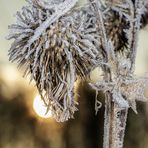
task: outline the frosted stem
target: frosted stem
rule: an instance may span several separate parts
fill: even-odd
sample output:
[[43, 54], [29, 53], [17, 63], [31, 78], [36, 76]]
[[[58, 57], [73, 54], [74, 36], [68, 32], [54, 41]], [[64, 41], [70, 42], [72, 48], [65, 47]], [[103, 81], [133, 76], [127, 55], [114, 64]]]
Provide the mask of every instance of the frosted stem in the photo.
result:
[[115, 103], [110, 100], [112, 100], [111, 96], [112, 95], [108, 93], [106, 96], [105, 109], [105, 113], [104, 130], [104, 143], [103, 147], [106, 148], [123, 148], [124, 137], [126, 125], [127, 116], [128, 112], [128, 109], [122, 109], [118, 107]]
[[[106, 148], [122, 148], [123, 146], [125, 126], [126, 125], [127, 113], [128, 111], [124, 109], [117, 107], [117, 106], [113, 101], [114, 99], [111, 93], [106, 91], [105, 113], [104, 130], [104, 142], [103, 147]], [[89, 0], [91, 3], [96, 13], [97, 21], [97, 23], [99, 27], [100, 33], [102, 37], [101, 41], [102, 43], [103, 48], [106, 53], [106, 60], [109, 62], [112, 55], [110, 56], [111, 52], [114, 55], [114, 50], [111, 48], [114, 46], [110, 46], [108, 45], [113, 45], [108, 43], [109, 41], [107, 40], [106, 31], [104, 26], [103, 15], [101, 11], [100, 6], [101, 5], [100, 1], [94, 0], [96, 2], [94, 3], [93, 4], [93, 0]], [[112, 77], [112, 73], [110, 68], [106, 66], [104, 66], [105, 77], [104, 78], [106, 82], [112, 82], [113, 78]], [[116, 56], [112, 56], [114, 57]]]
[[105, 116], [104, 125], [104, 136], [103, 141], [104, 139], [103, 144], [103, 148], [109, 148], [109, 144], [110, 130], [110, 111], [111, 113], [110, 108], [111, 108], [110, 105], [111, 104], [110, 101], [109, 95], [106, 94], [105, 103], [105, 113], [104, 118]]

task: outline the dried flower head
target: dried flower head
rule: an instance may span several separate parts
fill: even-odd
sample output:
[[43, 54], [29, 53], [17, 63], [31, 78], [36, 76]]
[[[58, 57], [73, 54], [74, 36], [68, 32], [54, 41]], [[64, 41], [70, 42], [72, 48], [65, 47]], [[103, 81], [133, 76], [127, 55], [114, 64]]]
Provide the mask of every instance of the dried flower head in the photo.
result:
[[53, 117], [55, 117], [57, 121], [64, 121], [69, 119], [73, 117], [73, 113], [77, 110], [76, 106], [77, 102], [73, 99], [74, 87], [74, 83], [78, 77], [85, 77], [93, 69], [99, 64], [98, 59], [99, 52], [96, 47], [100, 46], [98, 42], [99, 37], [96, 33], [96, 26], [94, 22], [95, 18], [89, 7], [86, 7], [80, 10], [73, 8], [78, 0], [54, 1], [28, 0], [28, 5], [22, 8], [22, 12], [17, 12], [17, 23], [8, 27], [12, 31], [7, 39], [14, 39], [14, 41], [9, 52], [11, 62], [12, 61], [17, 61], [20, 66], [24, 66], [26, 69], [26, 74], [31, 73], [31, 78], [35, 80], [38, 89], [41, 96], [48, 108], [52, 111]]

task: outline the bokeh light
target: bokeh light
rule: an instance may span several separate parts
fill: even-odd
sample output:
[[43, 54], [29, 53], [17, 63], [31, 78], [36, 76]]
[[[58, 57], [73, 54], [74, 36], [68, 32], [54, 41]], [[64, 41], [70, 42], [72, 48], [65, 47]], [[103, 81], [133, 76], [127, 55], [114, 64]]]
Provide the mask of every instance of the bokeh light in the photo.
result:
[[50, 118], [52, 115], [50, 109], [47, 114], [46, 111], [47, 113], [47, 108], [39, 95], [38, 95], [34, 98], [33, 107], [35, 112], [39, 117], [44, 118]]

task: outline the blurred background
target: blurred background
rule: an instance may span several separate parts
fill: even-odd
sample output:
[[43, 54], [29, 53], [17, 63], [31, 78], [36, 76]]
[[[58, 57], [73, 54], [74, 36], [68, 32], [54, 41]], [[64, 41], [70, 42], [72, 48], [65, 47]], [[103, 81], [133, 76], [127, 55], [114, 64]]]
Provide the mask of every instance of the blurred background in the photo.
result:
[[[29, 83], [28, 78], [23, 78], [22, 76], [23, 74], [21, 70], [18, 70], [16, 65], [9, 62], [7, 54], [10, 47], [11, 42], [8, 42], [5, 38], [8, 34], [7, 26], [15, 21], [14, 15], [18, 9], [19, 11], [25, 2], [25, 0], [0, 0], [0, 148], [69, 148], [102, 148], [103, 123], [104, 117], [103, 118], [104, 110], [103, 106], [99, 111], [96, 117], [95, 114], [94, 106], [95, 98], [95, 92], [89, 88], [86, 82], [78, 82], [76, 90], [79, 95], [79, 111], [75, 115], [75, 119], [69, 121], [65, 123], [58, 123], [51, 117], [50, 113], [45, 116], [45, 109], [37, 93], [34, 83]], [[135, 115], [130, 109], [128, 120], [124, 148], [148, 148], [148, 104], [138, 103], [138, 115]], [[147, 26], [139, 33], [138, 51], [136, 65], [136, 75], [142, 76], [148, 69], [148, 28]], [[91, 77], [94, 82], [97, 78], [97, 70], [92, 73]], [[98, 98], [104, 103], [103, 95], [101, 93]]]

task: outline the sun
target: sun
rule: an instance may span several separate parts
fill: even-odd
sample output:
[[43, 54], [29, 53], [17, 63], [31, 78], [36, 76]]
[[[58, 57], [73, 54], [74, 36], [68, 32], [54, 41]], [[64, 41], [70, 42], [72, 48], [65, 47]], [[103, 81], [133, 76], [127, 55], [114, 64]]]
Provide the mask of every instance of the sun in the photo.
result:
[[49, 112], [46, 114], [47, 108], [39, 95], [37, 95], [34, 99], [33, 103], [33, 107], [35, 112], [39, 117], [44, 118], [50, 118], [52, 116], [51, 111], [47, 111]]

